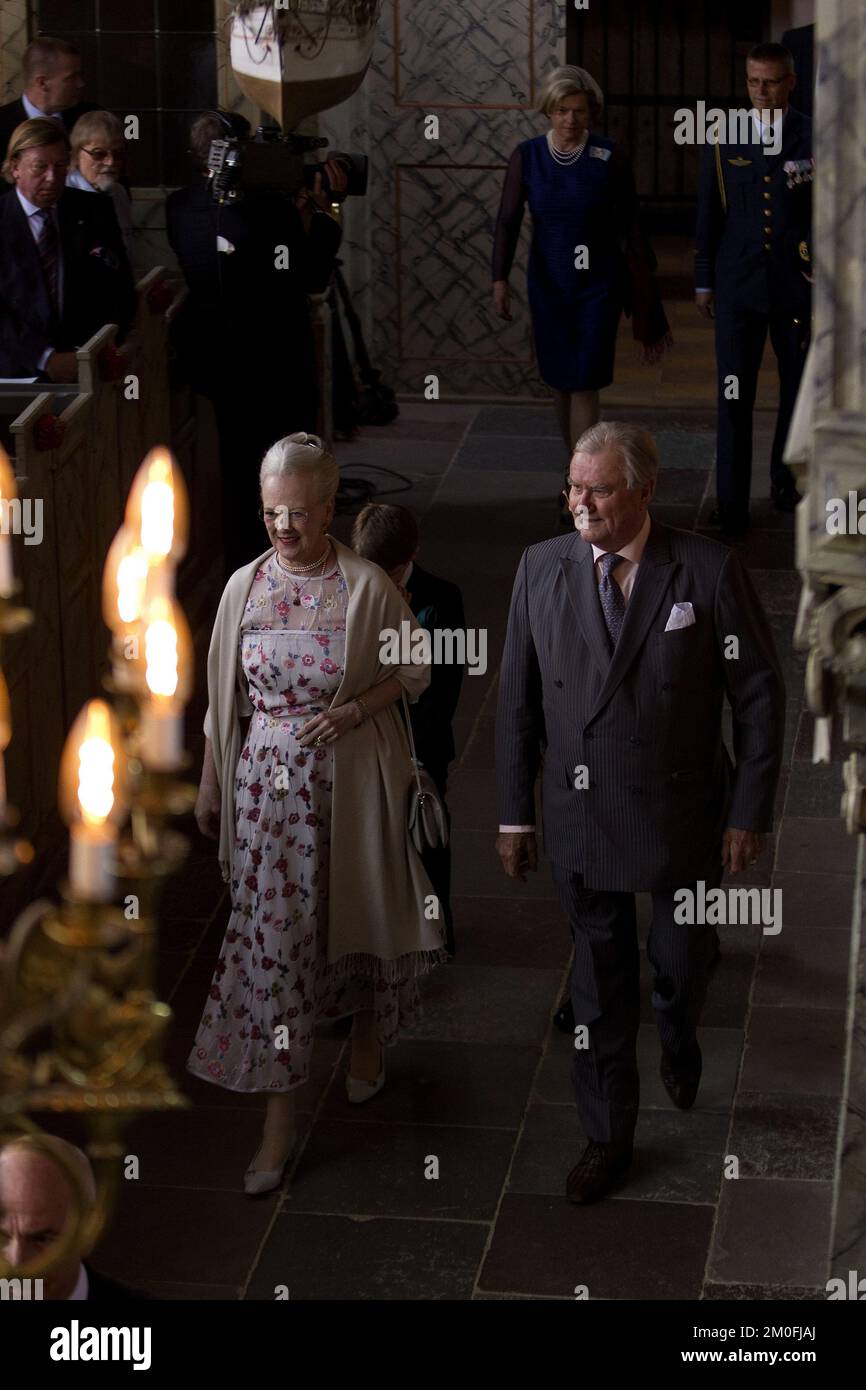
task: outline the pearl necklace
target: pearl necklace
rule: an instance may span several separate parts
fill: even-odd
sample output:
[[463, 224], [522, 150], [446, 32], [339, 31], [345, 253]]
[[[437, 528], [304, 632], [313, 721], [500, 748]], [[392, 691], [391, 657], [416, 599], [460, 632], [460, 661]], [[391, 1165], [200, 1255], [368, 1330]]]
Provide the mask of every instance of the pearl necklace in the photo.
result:
[[[282, 565], [278, 554], [275, 555], [278, 568], [282, 570], [292, 583], [293, 595], [292, 606], [302, 606], [300, 594], [306, 585], [314, 579], [320, 581], [324, 579], [327, 558], [330, 552], [330, 544], [322, 556], [313, 566], [297, 567], [297, 573], [306, 572], [314, 568], [321, 567], [321, 572], [318, 576], [310, 574], [308, 578], [298, 583], [291, 580], [292, 572], [288, 570]], [[321, 598], [318, 606], [312, 602], [310, 606], [310, 619], [307, 625], [293, 630], [306, 633], [311, 631], [316, 621], [322, 602]], [[324, 607], [329, 608], [334, 606], [334, 602], [330, 599], [324, 601]]]
[[585, 131], [577, 148], [573, 151], [565, 152], [558, 149], [554, 142], [553, 133], [551, 129], [547, 133], [547, 141], [550, 153], [556, 162], [563, 166], [572, 165], [580, 158], [587, 144], [589, 131]]
[[278, 566], [286, 573], [293, 574], [310, 573], [324, 563], [327, 558], [330, 547], [329, 541], [322, 556], [317, 561], [307, 565], [296, 565], [291, 568], [283, 564], [279, 556], [279, 552], [275, 551]]

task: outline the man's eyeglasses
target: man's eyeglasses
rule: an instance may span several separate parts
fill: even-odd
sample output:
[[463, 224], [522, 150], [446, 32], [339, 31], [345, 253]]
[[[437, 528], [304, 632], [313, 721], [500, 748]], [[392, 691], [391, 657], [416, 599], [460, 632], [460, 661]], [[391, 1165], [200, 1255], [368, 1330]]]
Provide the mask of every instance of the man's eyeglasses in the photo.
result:
[[309, 512], [303, 510], [289, 511], [285, 508], [271, 509], [264, 509], [259, 506], [259, 515], [268, 525], [289, 521], [296, 525], [303, 525], [309, 520]]
[[100, 162], [112, 156], [116, 157], [117, 159], [121, 159], [121, 151], [97, 147], [90, 149], [85, 147], [81, 147], [83, 153], [87, 154], [95, 161]]

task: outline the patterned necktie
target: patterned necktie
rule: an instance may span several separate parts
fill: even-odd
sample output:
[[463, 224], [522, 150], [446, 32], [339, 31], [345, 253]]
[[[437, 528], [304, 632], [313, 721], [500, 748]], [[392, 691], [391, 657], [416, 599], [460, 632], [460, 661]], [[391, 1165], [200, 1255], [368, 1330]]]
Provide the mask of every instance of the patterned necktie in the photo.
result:
[[58, 235], [51, 210], [47, 209], [40, 211], [41, 223], [37, 246], [53, 310], [59, 313], [58, 292], [58, 276], [59, 256]]
[[605, 622], [612, 646], [615, 647], [619, 637], [625, 614], [625, 598], [619, 585], [613, 577], [612, 571], [624, 557], [618, 554], [605, 554], [601, 559], [602, 577], [599, 587], [599, 597]]

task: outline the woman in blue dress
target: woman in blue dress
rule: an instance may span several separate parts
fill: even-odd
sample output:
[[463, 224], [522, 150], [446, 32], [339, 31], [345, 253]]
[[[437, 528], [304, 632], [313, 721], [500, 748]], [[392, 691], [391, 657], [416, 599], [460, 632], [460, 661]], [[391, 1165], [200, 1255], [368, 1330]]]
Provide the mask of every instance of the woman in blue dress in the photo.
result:
[[496, 227], [492, 269], [495, 311], [503, 318], [511, 320], [509, 280], [526, 203], [531, 210], [533, 230], [527, 277], [529, 303], [540, 375], [553, 392], [559, 423], [570, 456], [579, 435], [599, 420], [599, 391], [612, 383], [617, 330], [622, 310], [633, 314], [635, 338], [644, 345], [644, 361], [656, 361], [672, 338], [654, 279], [655, 257], [640, 225], [636, 193], [630, 160], [610, 139], [590, 133], [604, 109], [602, 93], [594, 79], [582, 68], [568, 66], [554, 69], [543, 81], [538, 108], [551, 120], [548, 133], [520, 143], [509, 161]]

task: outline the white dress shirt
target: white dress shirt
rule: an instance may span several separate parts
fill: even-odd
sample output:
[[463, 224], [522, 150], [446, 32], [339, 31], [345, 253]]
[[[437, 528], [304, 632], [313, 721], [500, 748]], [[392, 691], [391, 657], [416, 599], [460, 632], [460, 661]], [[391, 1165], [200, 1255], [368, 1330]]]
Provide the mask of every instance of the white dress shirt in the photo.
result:
[[47, 113], [35, 107], [25, 94], [22, 93], [21, 99], [28, 119], [39, 119], [50, 118], [62, 122], [62, 114], [60, 111]]
[[[611, 572], [612, 579], [620, 585], [626, 606], [629, 602], [637, 572], [651, 527], [650, 517], [647, 512], [643, 525], [632, 541], [615, 552], [624, 558]], [[611, 553], [598, 546], [592, 545], [596, 581], [597, 585], [601, 583], [602, 575], [601, 561], [606, 554]], [[535, 824], [530, 825], [499, 825], [500, 833], [534, 832]]]
[[[39, 242], [45, 214], [51, 218], [57, 234], [58, 255], [57, 272], [57, 286], [58, 314], [62, 314], [63, 298], [63, 258], [60, 234], [55, 205], [47, 209], [40, 209], [22, 194], [17, 186], [15, 192], [20, 204], [28, 220], [28, 224], [35, 243]], [[41, 355], [37, 365], [39, 371], [44, 371], [45, 364], [56, 349], [49, 347]]]
[[77, 1281], [75, 1286], [66, 1301], [86, 1301], [89, 1293], [89, 1282], [87, 1272], [83, 1263], [80, 1263]]

